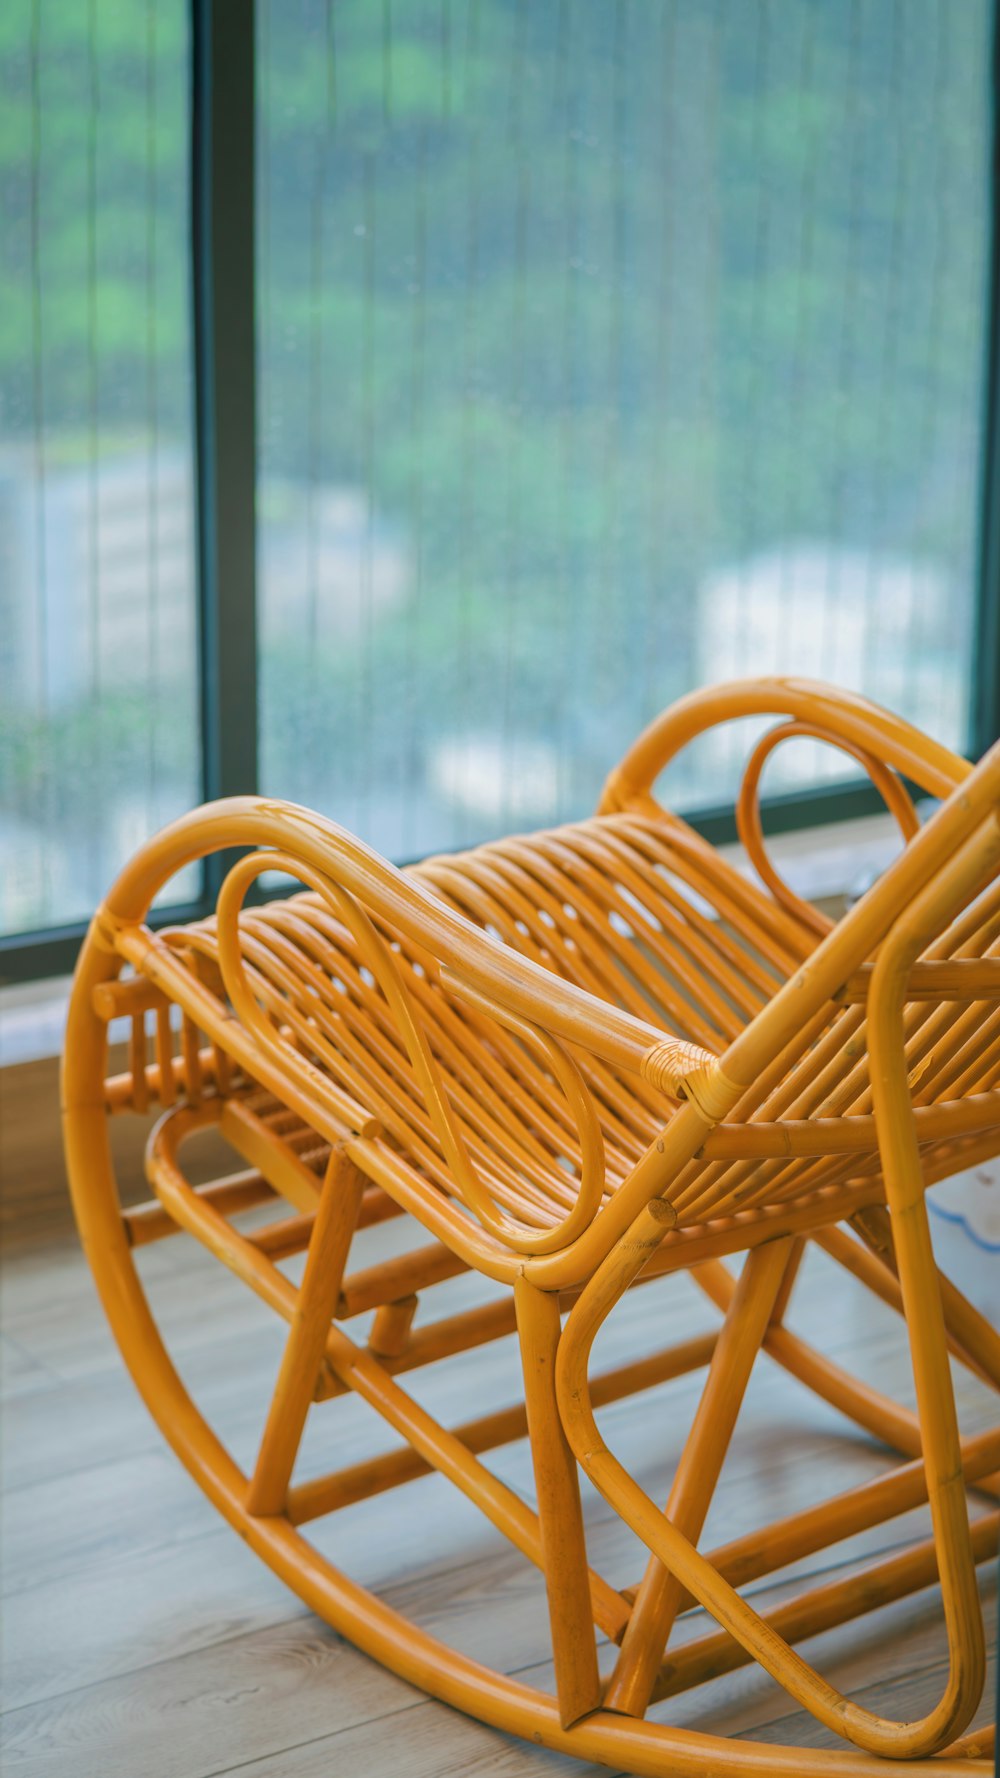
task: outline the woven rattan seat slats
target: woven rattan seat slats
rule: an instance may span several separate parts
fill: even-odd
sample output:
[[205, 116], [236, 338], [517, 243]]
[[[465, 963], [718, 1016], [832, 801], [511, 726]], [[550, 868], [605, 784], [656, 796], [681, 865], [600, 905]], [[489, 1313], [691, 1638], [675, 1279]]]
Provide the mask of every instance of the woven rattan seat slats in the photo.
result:
[[[643, 1017], [660, 1016], [678, 1035], [722, 1047], [762, 1005], [760, 955], [737, 943], [722, 926], [742, 885], [731, 866], [725, 870], [724, 911], [695, 908], [675, 891], [657, 907], [652, 872], [644, 885], [646, 901], [627, 902], [633, 853], [624, 845], [603, 846], [626, 885], [596, 873], [583, 827], [484, 848], [488, 864], [476, 853], [420, 866], [420, 875], [471, 917], [493, 924], [507, 943], [591, 991], [613, 996]], [[341, 1086], [378, 1116], [387, 1135], [420, 1175], [449, 1190], [449, 1174], [403, 1043], [349, 937], [312, 894], [241, 915], [245, 954], [257, 986], [296, 1009], [299, 1029], [317, 1025], [329, 1044], [314, 1055]], [[489, 1171], [494, 1199], [539, 1226], [570, 1209], [581, 1154], [571, 1114], [547, 1073], [513, 1036], [442, 993], [431, 958], [420, 959], [391, 937], [447, 1087], [448, 1096], [478, 1166]], [[868, 1153], [749, 1160], [690, 1172], [699, 1194], [688, 1204], [683, 1174], [671, 1199], [683, 1220], [800, 1196], [804, 1189], [877, 1169], [877, 1139], [872, 1121], [863, 1006], [830, 1004], [827, 1024], [763, 1099], [756, 1088], [729, 1115], [736, 1123], [867, 1118]], [[1000, 1034], [992, 1028], [990, 1002], [924, 1001], [907, 1007], [907, 1058], [916, 1104], [933, 1106], [961, 1076], [965, 1097], [990, 1087], [1000, 1069]], [[639, 1077], [619, 1078], [581, 1051], [575, 1057], [589, 1087], [603, 1132], [607, 1191], [624, 1179], [671, 1112], [660, 1093]], [[934, 947], [942, 959], [1000, 956], [995, 894]], [[533, 902], [514, 872], [509, 885], [502, 874], [510, 852], [534, 857]], [[218, 960], [213, 921], [201, 927], [202, 954]], [[712, 1024], [689, 1009], [694, 997], [719, 1011]], [[553, 850], [558, 860], [548, 890], [537, 888]], [[481, 901], [475, 892], [481, 880], [493, 880], [493, 894]], [[950, 1157], [926, 1143], [925, 1164]], [[783, 979], [775, 963], [768, 978], [773, 990]], [[945, 1029], [953, 1040], [943, 1055], [937, 1046]], [[671, 983], [687, 967], [683, 993]]]

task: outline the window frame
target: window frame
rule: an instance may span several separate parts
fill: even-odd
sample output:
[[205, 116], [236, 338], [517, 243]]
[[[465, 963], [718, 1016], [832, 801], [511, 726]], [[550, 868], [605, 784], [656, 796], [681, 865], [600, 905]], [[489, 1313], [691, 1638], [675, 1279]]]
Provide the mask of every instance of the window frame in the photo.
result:
[[[246, 0], [190, 0], [191, 86], [191, 306], [194, 354], [196, 541], [202, 799], [207, 801], [257, 791], [259, 749], [255, 506], [256, 472], [255, 227], [255, 33]], [[976, 592], [969, 749], [977, 757], [1000, 735], [1000, 0], [993, 0], [991, 65], [990, 234], [987, 271]], [[851, 782], [765, 797], [762, 806], [767, 831], [783, 832], [876, 814], [884, 806], [873, 786]], [[21, 983], [70, 972], [88, 925], [78, 922], [0, 937], [0, 984]], [[204, 861], [196, 900], [154, 911], [152, 926], [203, 918], [211, 912], [230, 858], [216, 853]], [[715, 844], [736, 838], [731, 806], [684, 811], [691, 824]]]

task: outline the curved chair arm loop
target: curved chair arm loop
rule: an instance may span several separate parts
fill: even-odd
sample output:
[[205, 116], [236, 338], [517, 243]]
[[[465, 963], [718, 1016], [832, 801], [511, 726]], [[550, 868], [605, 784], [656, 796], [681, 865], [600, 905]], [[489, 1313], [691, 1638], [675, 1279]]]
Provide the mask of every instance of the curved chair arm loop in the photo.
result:
[[543, 1058], [567, 1098], [576, 1121], [582, 1156], [579, 1189], [573, 1209], [554, 1226], [539, 1231], [526, 1228], [498, 1209], [474, 1167], [436, 1063], [391, 950], [360, 901], [333, 880], [287, 853], [261, 849], [237, 861], [225, 878], [218, 899], [217, 939], [220, 969], [227, 994], [240, 1021], [269, 1055], [286, 1063], [294, 1046], [260, 1003], [247, 975], [238, 919], [249, 887], [264, 871], [279, 870], [311, 888], [351, 933], [363, 966], [369, 970], [389, 1006], [417, 1078], [432, 1123], [461, 1198], [494, 1238], [524, 1255], [545, 1255], [567, 1245], [590, 1223], [600, 1204], [604, 1188], [604, 1148], [596, 1111], [579, 1069], [563, 1048], [546, 1033], [491, 1000], [466, 990], [465, 998], [503, 1024]]
[[802, 899], [785, 883], [768, 858], [760, 813], [759, 787], [764, 765], [774, 749], [786, 740], [802, 737], [812, 738], [837, 748], [857, 761], [866, 772], [900, 827], [904, 841], [908, 841], [919, 830], [919, 822], [908, 792], [896, 773], [875, 755], [856, 742], [819, 723], [793, 718], [771, 729], [757, 742], [747, 762], [735, 811], [738, 835], [756, 872], [778, 902], [822, 938], [831, 928], [828, 918]]
[[[409, 942], [427, 950], [469, 986], [558, 1041], [591, 1053], [610, 1065], [638, 1073], [649, 1050], [676, 1044], [679, 1066], [683, 1067], [684, 1043], [626, 1009], [599, 998], [502, 943], [443, 901], [414, 874], [405, 874], [336, 823], [298, 805], [248, 795], [208, 803], [171, 823], [135, 854], [114, 883], [104, 903], [103, 916], [115, 931], [152, 938], [142, 925], [153, 898], [176, 871], [216, 850], [237, 847], [275, 847], [293, 859], [292, 872], [304, 882], [303, 866], [362, 901], [375, 918], [392, 926]], [[701, 1059], [706, 1065], [713, 1059], [706, 1051]]]
[[721, 723], [749, 716], [772, 716], [815, 723], [874, 756], [934, 796], [946, 797], [972, 770], [967, 761], [869, 699], [816, 681], [778, 677], [743, 680], [693, 691], [673, 704], [644, 730], [609, 777], [597, 812], [653, 807], [651, 787], [668, 763], [694, 738]]

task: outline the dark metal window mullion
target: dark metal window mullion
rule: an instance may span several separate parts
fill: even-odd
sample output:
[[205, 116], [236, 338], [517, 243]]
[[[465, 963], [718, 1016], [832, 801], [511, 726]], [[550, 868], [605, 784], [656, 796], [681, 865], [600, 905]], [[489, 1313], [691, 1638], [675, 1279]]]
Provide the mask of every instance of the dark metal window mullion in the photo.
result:
[[[255, 489], [256, 463], [254, 177], [255, 114], [253, 8], [243, 0], [192, 0], [192, 245], [201, 716], [204, 799], [256, 792], [258, 760]], [[203, 893], [212, 902], [226, 867], [226, 856], [216, 853], [205, 861]]]
[[[200, 696], [202, 739], [202, 788], [206, 799], [255, 791], [257, 783], [257, 690], [255, 536], [254, 140], [254, 10], [243, 0], [191, 0], [191, 199]], [[0, 936], [0, 986], [68, 972], [73, 967], [87, 922], [74, 921], [63, 926]], [[153, 915], [153, 925], [202, 916], [212, 905], [226, 862], [218, 855], [207, 861], [197, 902]]]
[[993, 52], [991, 62], [991, 155], [989, 167], [991, 218], [987, 303], [988, 331], [984, 364], [984, 418], [980, 507], [980, 538], [978, 594], [974, 624], [971, 697], [970, 750], [976, 758], [1000, 736], [1000, 0], [995, 1], [993, 19]]

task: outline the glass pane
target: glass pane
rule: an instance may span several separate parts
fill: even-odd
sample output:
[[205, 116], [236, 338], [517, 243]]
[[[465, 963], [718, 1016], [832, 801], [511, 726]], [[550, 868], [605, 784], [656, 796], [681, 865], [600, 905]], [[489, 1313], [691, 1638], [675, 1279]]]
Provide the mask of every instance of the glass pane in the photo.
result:
[[[137, 842], [199, 797], [190, 357], [188, 210], [189, 58], [187, 0], [34, 0], [7, 0], [0, 12], [0, 204], [0, 680], [0, 931], [21, 931], [85, 917]], [[193, 883], [176, 879], [172, 894], [192, 894]]]
[[[548, 0], [397, 0], [391, 5], [259, 2], [258, 131], [260, 410], [259, 513], [264, 787], [329, 811], [397, 858], [591, 810], [607, 772], [645, 721], [690, 686], [749, 673], [805, 673], [863, 689], [959, 747], [967, 730], [983, 358], [991, 7], [983, 0], [759, 0], [720, 8], [697, 0], [593, 6]], [[693, 753], [671, 788], [677, 803], [714, 804], [733, 794], [736, 751], [725, 736]], [[849, 775], [849, 762], [798, 742], [768, 767], [768, 789]]]

